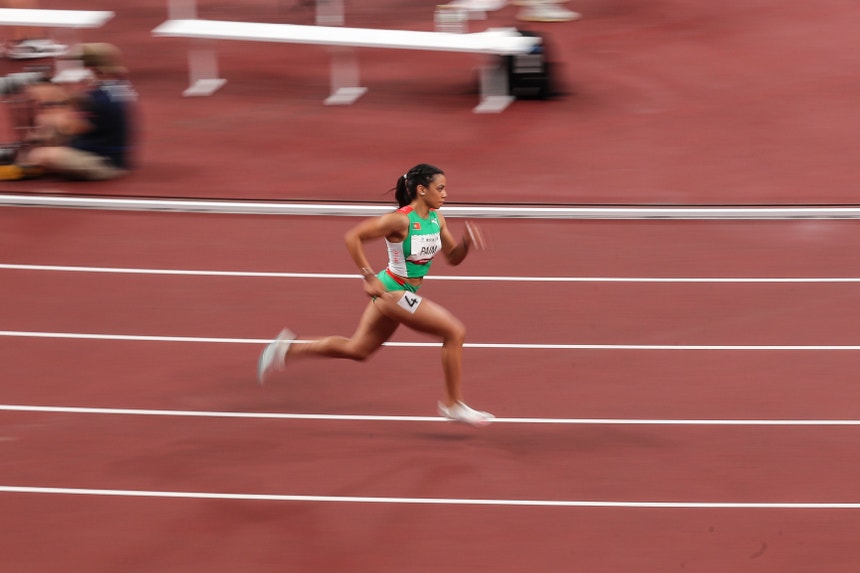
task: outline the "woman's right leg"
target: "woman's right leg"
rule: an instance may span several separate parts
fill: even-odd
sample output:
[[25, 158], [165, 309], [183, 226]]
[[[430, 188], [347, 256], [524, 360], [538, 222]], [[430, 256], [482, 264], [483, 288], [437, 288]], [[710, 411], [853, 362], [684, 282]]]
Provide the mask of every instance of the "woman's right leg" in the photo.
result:
[[297, 358], [314, 356], [342, 358], [360, 361], [367, 359], [376, 351], [391, 337], [399, 325], [397, 321], [387, 317], [380, 312], [375, 302], [371, 301], [366, 308], [353, 335], [349, 338], [338, 336], [331, 336], [313, 340], [309, 342], [297, 344], [291, 344], [287, 352], [286, 358], [290, 360]]

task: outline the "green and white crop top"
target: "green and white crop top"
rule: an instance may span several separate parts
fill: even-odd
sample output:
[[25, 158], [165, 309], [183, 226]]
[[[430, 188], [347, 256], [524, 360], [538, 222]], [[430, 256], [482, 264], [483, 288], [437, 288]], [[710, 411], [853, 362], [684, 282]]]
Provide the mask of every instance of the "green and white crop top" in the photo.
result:
[[407, 234], [403, 241], [398, 243], [386, 240], [389, 261], [387, 267], [390, 272], [401, 277], [414, 278], [424, 277], [429, 271], [433, 257], [440, 251], [441, 247], [440, 225], [435, 211], [431, 210], [426, 218], [420, 218], [409, 204], [396, 211], [408, 215], [409, 225]]

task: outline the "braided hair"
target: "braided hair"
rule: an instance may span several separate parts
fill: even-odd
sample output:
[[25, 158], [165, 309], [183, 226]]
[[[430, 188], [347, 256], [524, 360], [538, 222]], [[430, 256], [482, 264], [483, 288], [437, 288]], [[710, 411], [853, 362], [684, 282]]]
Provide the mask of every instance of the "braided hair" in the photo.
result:
[[414, 200], [416, 196], [418, 186], [423, 186], [428, 187], [436, 176], [444, 173], [441, 169], [429, 164], [418, 164], [398, 179], [395, 186], [392, 190], [400, 208], [410, 204]]

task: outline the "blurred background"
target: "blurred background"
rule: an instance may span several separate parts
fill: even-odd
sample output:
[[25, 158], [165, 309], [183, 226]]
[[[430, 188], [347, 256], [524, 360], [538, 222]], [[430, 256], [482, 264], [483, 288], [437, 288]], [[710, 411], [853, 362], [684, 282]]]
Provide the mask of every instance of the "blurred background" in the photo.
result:
[[[519, 100], [499, 114], [473, 114], [478, 96], [478, 67], [486, 61], [473, 54], [373, 49], [358, 50], [361, 82], [369, 91], [351, 106], [324, 106], [329, 90], [329, 51], [321, 46], [229, 41], [217, 43], [220, 73], [228, 83], [209, 97], [182, 97], [188, 85], [188, 40], [152, 36], [152, 30], [168, 18], [167, 0], [41, 0], [41, 8], [111, 10], [116, 14], [104, 27], [73, 32], [72, 40], [113, 43], [122, 50], [130, 77], [140, 96], [141, 148], [139, 169], [129, 177], [96, 185], [44, 180], [2, 182], [6, 191], [119, 195], [388, 202], [386, 192], [399, 174], [418, 161], [437, 164], [449, 173], [449, 203], [658, 204], [852, 204], [858, 168], [854, 152], [860, 117], [856, 112], [859, 14], [853, 1], [727, 0], [718, 4], [685, 0], [572, 0], [563, 5], [580, 16], [566, 22], [533, 22], [517, 19], [523, 8], [510, 3], [468, 22], [469, 31], [512, 26], [543, 35], [559, 95], [548, 101]], [[345, 26], [421, 30], [433, 30], [436, 3], [419, 0], [345, 0]], [[248, 0], [241, 2], [197, 0], [198, 17], [224, 20], [314, 24], [316, 7], [308, 0]], [[2, 59], [0, 73], [12, 73], [34, 62]]]

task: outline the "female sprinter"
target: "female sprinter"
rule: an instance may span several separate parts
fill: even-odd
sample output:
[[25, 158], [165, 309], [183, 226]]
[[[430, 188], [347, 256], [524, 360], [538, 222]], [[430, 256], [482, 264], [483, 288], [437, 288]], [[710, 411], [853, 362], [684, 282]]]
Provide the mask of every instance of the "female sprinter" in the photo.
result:
[[[361, 273], [365, 292], [371, 299], [352, 338], [332, 336], [292, 345], [295, 335], [286, 329], [262, 351], [258, 364], [258, 378], [261, 384], [271, 372], [283, 370], [286, 360], [314, 356], [345, 358], [360, 361], [366, 359], [386, 342], [401, 324], [418, 331], [437, 336], [442, 340], [442, 364], [445, 381], [445, 399], [438, 404], [439, 414], [448, 419], [476, 426], [484, 426], [494, 418], [491, 414], [472, 409], [462, 401], [462, 351], [465, 335], [465, 326], [443, 307], [417, 294], [434, 256], [441, 251], [450, 264], [457, 265], [464, 260], [470, 248], [483, 249], [485, 245], [479, 229], [467, 223], [465, 235], [458, 244], [448, 229], [444, 217], [436, 211], [443, 205], [447, 195], [445, 174], [441, 169], [427, 164], [418, 164], [398, 179], [393, 191], [400, 208], [393, 212], [364, 221], [346, 233], [345, 240], [348, 251]], [[387, 269], [377, 273], [372, 270], [364, 252], [364, 242], [384, 237], [388, 253]]]

